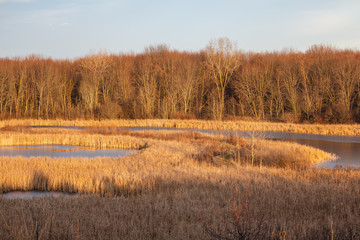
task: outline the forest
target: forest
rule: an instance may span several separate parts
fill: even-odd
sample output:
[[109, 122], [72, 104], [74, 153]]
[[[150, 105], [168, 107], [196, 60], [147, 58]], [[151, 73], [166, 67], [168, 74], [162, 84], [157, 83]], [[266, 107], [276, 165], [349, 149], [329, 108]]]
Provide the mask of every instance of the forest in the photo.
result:
[[304, 52], [290, 50], [275, 52], [245, 52], [238, 50], [236, 44], [225, 38], [210, 41], [203, 50], [196, 52], [183, 52], [171, 49], [165, 45], [148, 46], [143, 52], [135, 54], [109, 54], [103, 51], [92, 53], [84, 57], [70, 60], [56, 60], [35, 55], [31, 55], [23, 58], [0, 58], [0, 119], [28, 118], [43, 119], [131, 119], [150, 118], [173, 119], [214, 119], [218, 120], [245, 119], [303, 123], [349, 123], [360, 122], [360, 52], [355, 50], [342, 50], [323, 45], [314, 45]]

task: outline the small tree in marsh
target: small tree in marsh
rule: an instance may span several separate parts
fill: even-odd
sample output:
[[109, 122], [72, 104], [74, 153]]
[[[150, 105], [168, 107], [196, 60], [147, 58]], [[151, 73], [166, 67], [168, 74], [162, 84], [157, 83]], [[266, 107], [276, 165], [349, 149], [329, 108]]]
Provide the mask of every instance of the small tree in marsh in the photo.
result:
[[206, 60], [207, 66], [216, 85], [217, 101], [218, 106], [217, 111], [215, 115], [217, 119], [221, 120], [223, 116], [224, 112], [225, 92], [226, 88], [230, 81], [234, 72], [241, 64], [241, 55], [237, 52], [236, 48], [236, 44], [231, 42], [228, 38], [218, 38], [220, 39], [210, 41], [205, 51], [206, 55]]

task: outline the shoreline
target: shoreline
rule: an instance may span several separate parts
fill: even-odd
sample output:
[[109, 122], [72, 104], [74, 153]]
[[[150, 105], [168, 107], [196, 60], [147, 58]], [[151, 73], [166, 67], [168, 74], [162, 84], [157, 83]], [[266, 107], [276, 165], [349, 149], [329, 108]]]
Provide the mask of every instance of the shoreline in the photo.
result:
[[141, 119], [127, 120], [123, 119], [117, 120], [64, 120], [60, 119], [54, 120], [48, 120], [26, 119], [22, 120], [16, 119], [0, 121], [0, 128], [6, 127], [25, 126], [58, 126], [81, 127], [148, 127], [179, 128], [199, 129], [222, 130], [253, 131], [266, 131], [283, 132], [309, 134], [343, 136], [360, 136], [360, 124], [309, 124], [287, 123], [261, 122], [239, 120], [237, 121], [227, 121], [205, 120], [189, 120], [167, 119]]

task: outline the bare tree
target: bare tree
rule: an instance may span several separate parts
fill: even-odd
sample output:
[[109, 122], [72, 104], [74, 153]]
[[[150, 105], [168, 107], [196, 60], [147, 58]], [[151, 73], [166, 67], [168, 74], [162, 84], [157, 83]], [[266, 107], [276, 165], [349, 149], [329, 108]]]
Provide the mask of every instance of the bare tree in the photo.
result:
[[3, 60], [1, 61], [0, 62], [0, 109], [1, 119], [5, 118], [10, 102], [9, 89], [11, 78], [9, 68], [9, 61]]
[[137, 104], [133, 104], [135, 101], [135, 92], [133, 78], [132, 74], [134, 71], [134, 56], [130, 55], [121, 55], [113, 60], [113, 65], [111, 69], [110, 76], [113, 80], [112, 81], [113, 87], [111, 95], [111, 99], [113, 103], [112, 105], [118, 104], [118, 110], [120, 117], [131, 117]]
[[103, 52], [99, 52], [98, 54], [93, 54], [86, 58], [82, 60], [80, 67], [81, 67], [81, 71], [82, 79], [80, 87], [80, 92], [85, 104], [90, 111], [92, 117], [96, 108], [99, 103], [99, 95], [100, 87], [103, 87], [102, 92], [106, 92], [107, 87], [106, 83], [105, 76], [111, 65], [111, 58], [107, 54]]
[[270, 87], [271, 96], [270, 105], [270, 117], [272, 118], [274, 114], [273, 113], [273, 108], [275, 111], [275, 119], [277, 120], [281, 119], [279, 118], [284, 115], [284, 101], [285, 97], [284, 96], [282, 83], [280, 78], [276, 74], [275, 80], [271, 86]]
[[267, 97], [272, 81], [271, 83], [274, 73], [274, 68], [272, 60], [267, 60], [260, 56], [253, 56], [252, 63], [247, 64], [242, 71], [238, 77], [235, 87], [237, 93], [240, 99], [244, 98], [252, 115], [252, 116], [258, 119], [265, 119], [265, 105], [268, 95]]
[[360, 67], [359, 62], [353, 60], [353, 58], [349, 54], [345, 54], [347, 55], [341, 57], [336, 65], [335, 69], [335, 82], [338, 90], [337, 95], [339, 106], [341, 110], [342, 120], [347, 120], [351, 119], [352, 106], [355, 100], [356, 91], [356, 87], [359, 83], [360, 77]]
[[157, 86], [157, 78], [156, 74], [157, 74], [156, 64], [150, 52], [147, 52], [139, 61], [137, 65], [136, 74], [135, 80], [138, 91], [138, 99], [141, 106], [142, 116], [148, 118], [153, 118], [155, 113], [155, 108], [157, 100], [159, 96]]
[[207, 101], [211, 86], [211, 76], [207, 70], [207, 66], [206, 57], [204, 53], [199, 54], [199, 61], [200, 63], [197, 68], [197, 80], [195, 84], [195, 114], [199, 117], [201, 117], [203, 113], [204, 109], [206, 109]]
[[295, 121], [296, 121], [300, 120], [300, 116], [301, 112], [300, 107], [300, 92], [299, 94], [300, 77], [298, 71], [296, 58], [292, 56], [289, 56], [290, 59], [286, 59], [286, 61], [281, 64], [277, 77], [281, 81], [281, 85], [283, 86], [285, 98], [290, 105], [293, 116]]
[[194, 98], [194, 94], [196, 78], [196, 67], [195, 62], [191, 59], [183, 59], [183, 65], [179, 76], [179, 93], [181, 101], [182, 109], [184, 114], [187, 114], [190, 108], [191, 103], [193, 98]]
[[334, 49], [330, 47], [323, 46], [319, 46], [315, 45], [310, 48], [307, 52], [305, 56], [300, 59], [298, 64], [301, 82], [301, 87], [303, 106], [303, 111], [305, 119], [309, 121], [313, 121], [315, 117], [320, 117], [324, 103], [329, 91], [328, 90], [331, 84], [331, 74], [333, 66], [332, 64], [335, 53]]
[[70, 118], [75, 116], [71, 116], [72, 100], [72, 94], [75, 88], [76, 81], [75, 77], [76, 73], [76, 67], [74, 67], [75, 63], [71, 63], [70, 61], [62, 61], [59, 67], [60, 68], [59, 72], [59, 103], [58, 103], [62, 113], [63, 113], [65, 119], [66, 118]]
[[166, 118], [173, 117], [176, 111], [176, 107], [178, 103], [178, 94], [179, 88], [178, 88], [176, 76], [179, 69], [179, 64], [178, 55], [176, 52], [170, 51], [166, 45], [161, 45], [156, 48], [157, 51], [153, 53], [156, 58], [158, 72], [157, 79], [158, 79], [159, 101], [158, 105], [160, 110], [159, 113], [162, 118]]
[[[29, 64], [27, 59], [18, 59], [14, 62], [13, 75], [13, 81], [11, 81], [10, 91], [10, 95], [12, 98], [16, 118], [19, 118], [24, 116], [28, 113], [29, 107], [29, 99], [30, 91], [27, 91], [28, 81]], [[11, 115], [12, 110], [11, 108], [10, 113]]]
[[37, 95], [33, 98], [39, 100], [34, 103], [37, 108], [37, 116], [38, 118], [42, 117], [49, 118], [50, 111], [55, 109], [51, 106], [53, 106], [54, 99], [58, 94], [57, 90], [58, 82], [58, 75], [54, 66], [54, 63], [49, 59], [45, 60], [37, 56], [33, 56], [31, 57], [30, 78], [32, 83], [34, 83], [36, 92], [33, 92]]
[[225, 92], [226, 88], [230, 81], [234, 72], [241, 64], [241, 56], [236, 49], [236, 45], [226, 38], [222, 38], [215, 40], [211, 41], [206, 48], [206, 56], [208, 68], [211, 71], [212, 77], [215, 83], [217, 92], [217, 102], [218, 106], [217, 119], [221, 120], [223, 116], [224, 112]]

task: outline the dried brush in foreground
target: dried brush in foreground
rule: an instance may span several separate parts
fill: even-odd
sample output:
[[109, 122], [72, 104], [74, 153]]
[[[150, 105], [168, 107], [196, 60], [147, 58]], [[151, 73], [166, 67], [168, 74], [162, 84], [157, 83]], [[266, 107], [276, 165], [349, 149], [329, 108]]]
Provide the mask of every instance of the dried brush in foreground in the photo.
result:
[[[274, 229], [273, 223], [270, 225], [271, 219], [266, 219], [265, 213], [258, 212], [249, 204], [247, 194], [243, 198], [239, 191], [238, 196], [238, 200], [234, 198], [233, 202], [229, 204], [230, 206], [231, 217], [230, 221], [219, 215], [220, 221], [224, 222], [225, 229], [212, 229], [205, 225], [205, 232], [209, 235], [210, 239], [229, 240], [239, 240], [272, 239], [276, 239], [278, 230]], [[280, 234], [284, 234], [281, 231]]]

